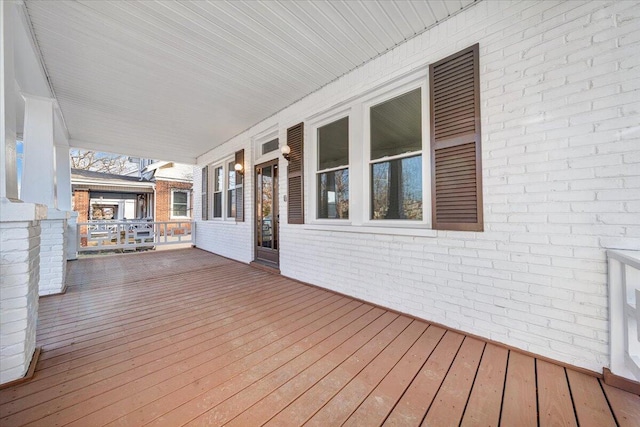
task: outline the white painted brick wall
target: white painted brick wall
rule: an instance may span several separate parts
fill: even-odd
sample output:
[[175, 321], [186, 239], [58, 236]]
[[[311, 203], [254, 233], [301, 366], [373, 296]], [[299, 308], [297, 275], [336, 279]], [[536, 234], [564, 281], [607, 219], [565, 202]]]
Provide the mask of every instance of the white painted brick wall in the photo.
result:
[[[252, 232], [253, 222], [253, 176], [250, 161], [252, 157], [251, 144], [249, 139], [238, 138], [232, 142], [226, 144], [218, 150], [213, 150], [198, 159], [199, 165], [194, 167], [193, 177], [195, 177], [193, 185], [194, 204], [193, 217], [196, 222], [195, 245], [199, 248], [216, 253], [220, 255], [247, 263], [253, 260]], [[212, 219], [202, 222], [201, 190], [202, 186], [200, 180], [202, 167], [227, 158], [240, 149], [245, 149], [245, 166], [244, 183], [245, 218], [244, 222], [237, 222], [233, 220], [226, 220]]]
[[65, 288], [66, 268], [66, 239], [65, 232], [67, 228], [67, 221], [63, 219], [47, 219], [41, 221], [40, 225], [41, 229], [40, 252], [40, 269], [39, 292], [40, 296], [56, 294], [63, 292]]
[[0, 384], [23, 377], [27, 371], [35, 349], [38, 301], [39, 262], [40, 240], [40, 226], [37, 222], [0, 222], [0, 275], [1, 279], [0, 306]]
[[[199, 165], [218, 160], [241, 148], [249, 149], [252, 136], [277, 123], [283, 140], [286, 128], [349, 98], [473, 44], [480, 42], [480, 63], [485, 229], [483, 233], [440, 231], [433, 237], [369, 234], [328, 231], [286, 224], [285, 179], [281, 179], [281, 243], [280, 262], [282, 274], [598, 372], [609, 363], [605, 249], [612, 248], [640, 250], [640, 49], [640, 2], [531, 1], [505, 2], [483, 1], [337, 80], [198, 159]], [[245, 193], [247, 220], [243, 225], [198, 221], [197, 246], [246, 262], [253, 258], [250, 178]], [[310, 175], [305, 180], [306, 215], [309, 219]]]

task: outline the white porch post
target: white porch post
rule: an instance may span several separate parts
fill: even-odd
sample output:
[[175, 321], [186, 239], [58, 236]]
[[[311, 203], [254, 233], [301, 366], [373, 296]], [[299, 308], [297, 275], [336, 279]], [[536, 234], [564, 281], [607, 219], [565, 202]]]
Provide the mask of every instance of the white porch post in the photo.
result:
[[24, 145], [24, 156], [21, 189], [21, 199], [24, 201], [44, 204], [50, 207], [55, 207], [55, 199], [54, 186], [55, 182], [54, 163], [54, 132], [53, 128], [54, 110], [54, 100], [45, 98], [32, 96], [25, 96], [25, 113], [23, 141]]
[[[44, 204], [49, 207], [47, 218], [41, 222], [40, 274], [39, 285], [39, 295], [47, 295], [61, 293], [65, 290], [66, 262], [66, 238], [68, 211], [56, 209], [58, 201], [66, 205], [70, 205], [70, 190], [64, 185], [55, 186], [61, 182], [69, 179], [64, 172], [68, 167], [68, 163], [58, 157], [54, 145], [54, 100], [35, 96], [25, 96], [24, 153], [24, 157], [21, 196], [24, 201]], [[59, 163], [61, 167], [58, 172], [55, 168]]]
[[59, 144], [55, 146], [56, 174], [56, 194], [57, 208], [62, 211], [67, 212], [67, 221], [64, 239], [65, 251], [65, 260], [77, 260], [77, 223], [78, 213], [72, 210], [71, 172], [70, 161], [69, 148], [68, 144]]
[[0, 283], [0, 384], [6, 383], [23, 377], [29, 368], [35, 350], [38, 295], [40, 229], [40, 219], [46, 216], [46, 206], [28, 203], [19, 203], [18, 198], [16, 164], [16, 103], [17, 97], [14, 70], [13, 32], [15, 24], [18, 20], [15, 2], [3, 1], [0, 5], [0, 90], [2, 94], [0, 102], [0, 275], [2, 279]]

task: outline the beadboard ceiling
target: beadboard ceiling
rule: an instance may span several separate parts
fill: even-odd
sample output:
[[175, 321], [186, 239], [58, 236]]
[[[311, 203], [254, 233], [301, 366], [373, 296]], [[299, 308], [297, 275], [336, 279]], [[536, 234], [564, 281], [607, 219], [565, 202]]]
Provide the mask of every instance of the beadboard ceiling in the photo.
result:
[[197, 157], [308, 94], [471, 4], [474, 0], [418, 1], [193, 1], [29, 1], [24, 2], [52, 86], [65, 119], [73, 146], [181, 162], [194, 162]]

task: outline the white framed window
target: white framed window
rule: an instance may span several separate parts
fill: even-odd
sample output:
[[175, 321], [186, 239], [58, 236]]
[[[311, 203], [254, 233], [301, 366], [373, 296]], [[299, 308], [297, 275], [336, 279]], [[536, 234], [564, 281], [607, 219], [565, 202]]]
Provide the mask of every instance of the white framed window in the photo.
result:
[[251, 137], [254, 155], [252, 156], [254, 164], [264, 163], [280, 156], [280, 129], [278, 124], [275, 124]]
[[[310, 228], [342, 229], [349, 232], [402, 233], [401, 229], [420, 229], [427, 235], [431, 235], [431, 172], [429, 142], [428, 88], [427, 67], [423, 67], [345, 101], [329, 110], [315, 114], [307, 119], [312, 147], [307, 166], [311, 178], [309, 206], [315, 217], [309, 224]], [[322, 162], [323, 141], [322, 130], [327, 130], [332, 125], [338, 128], [342, 119], [342, 135], [346, 126], [347, 161]], [[343, 220], [331, 215], [334, 211], [331, 204], [338, 199], [333, 177], [324, 177], [332, 172], [343, 173], [348, 183], [348, 210]], [[323, 183], [329, 193], [334, 191], [335, 195], [327, 194], [325, 207]], [[335, 153], [324, 157], [329, 159], [339, 157]], [[339, 146], [344, 148], [344, 143], [340, 141]]]
[[370, 211], [370, 220], [423, 220], [423, 193], [422, 160], [423, 146], [422, 123], [422, 92], [420, 87], [372, 106], [368, 108], [369, 120], [369, 141]]
[[211, 217], [215, 219], [222, 219], [224, 210], [223, 208], [224, 196], [224, 164], [221, 165], [216, 165], [212, 167], [212, 209], [212, 213]]
[[171, 218], [190, 218], [190, 191], [181, 189], [171, 189]]
[[227, 166], [227, 192], [226, 203], [227, 207], [226, 212], [226, 218], [231, 219], [235, 219], [236, 215], [236, 180], [235, 161], [226, 162]]
[[349, 115], [325, 124], [321, 124], [315, 128], [315, 141], [316, 177], [315, 181], [316, 195], [316, 219], [340, 219], [345, 220], [349, 218]]
[[208, 190], [207, 199], [208, 203], [209, 219], [218, 220], [236, 220], [236, 211], [238, 204], [236, 200], [237, 194], [241, 193], [242, 180], [238, 181], [235, 169], [235, 162], [234, 158], [226, 158], [220, 162], [208, 166], [208, 181], [207, 186]]
[[430, 201], [431, 189], [431, 168], [429, 152], [429, 125], [427, 109], [428, 87], [425, 72], [412, 74], [383, 90], [372, 94], [363, 102], [362, 143], [363, 147], [362, 190], [366, 196], [363, 201], [363, 224], [379, 227], [408, 227], [431, 228], [431, 205]]

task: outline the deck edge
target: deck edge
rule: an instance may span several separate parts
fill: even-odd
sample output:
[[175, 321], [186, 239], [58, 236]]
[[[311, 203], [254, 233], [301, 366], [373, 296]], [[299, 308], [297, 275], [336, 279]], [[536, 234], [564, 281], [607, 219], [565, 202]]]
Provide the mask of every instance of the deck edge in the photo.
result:
[[603, 368], [603, 375], [605, 384], [640, 396], [640, 382], [639, 382], [619, 376], [612, 373], [609, 368]]
[[28, 381], [33, 378], [35, 371], [36, 366], [42, 351], [42, 347], [36, 347], [28, 369], [26, 373], [23, 377], [0, 385], [0, 390], [21, 384]]

